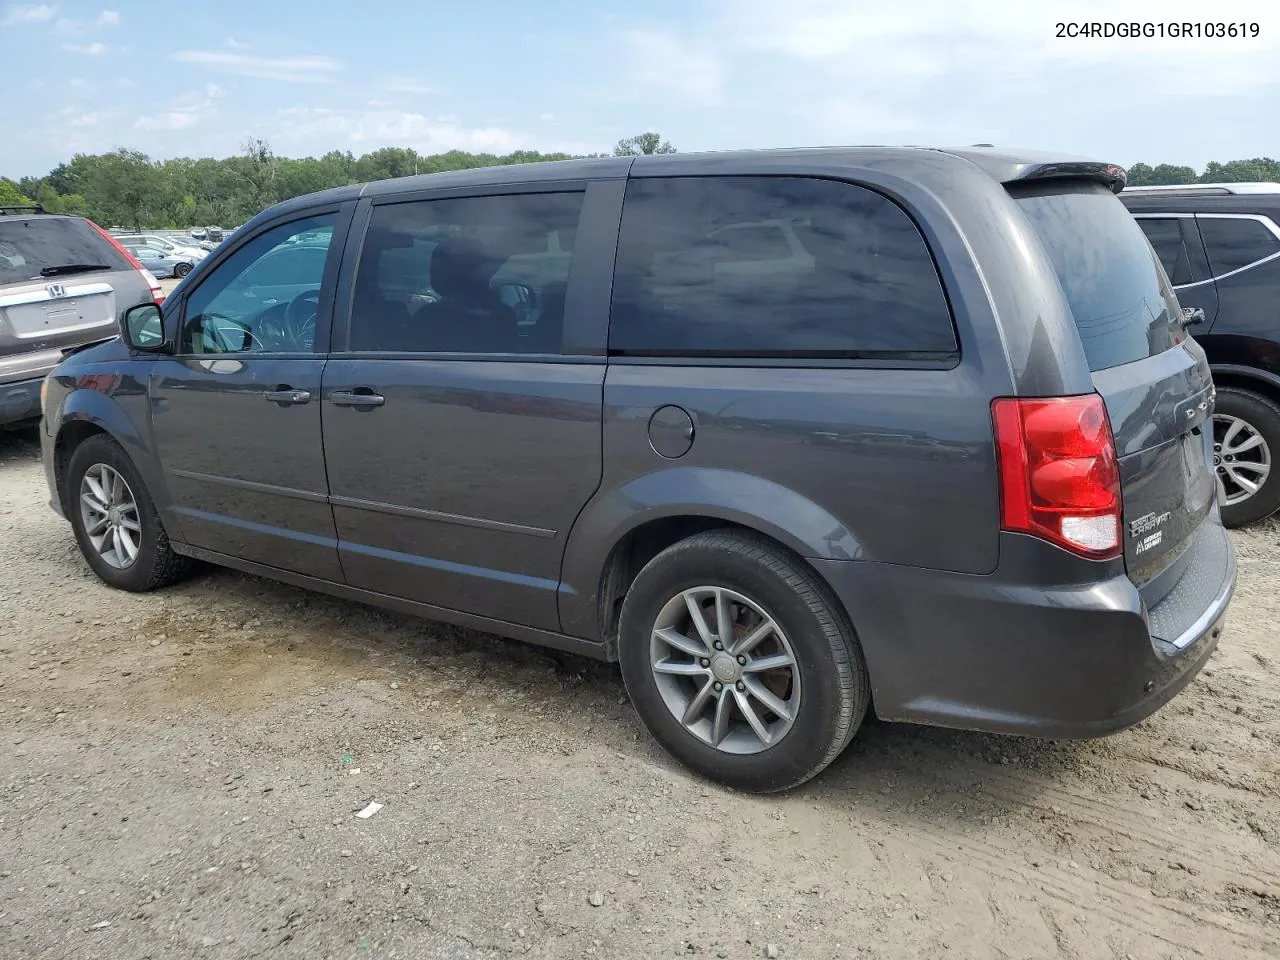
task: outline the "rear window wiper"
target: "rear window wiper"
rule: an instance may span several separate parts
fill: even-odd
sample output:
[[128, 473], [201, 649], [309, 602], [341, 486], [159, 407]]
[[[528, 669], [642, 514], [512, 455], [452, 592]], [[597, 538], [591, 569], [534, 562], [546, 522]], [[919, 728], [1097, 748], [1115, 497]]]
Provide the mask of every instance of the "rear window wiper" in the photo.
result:
[[113, 269], [110, 265], [104, 264], [80, 263], [46, 266], [40, 270], [40, 277], [49, 277]]

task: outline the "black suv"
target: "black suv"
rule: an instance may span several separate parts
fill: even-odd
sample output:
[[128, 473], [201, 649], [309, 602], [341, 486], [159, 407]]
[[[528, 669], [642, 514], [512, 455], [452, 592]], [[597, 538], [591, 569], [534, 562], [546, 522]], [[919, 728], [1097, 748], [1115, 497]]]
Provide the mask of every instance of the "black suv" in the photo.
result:
[[605, 659], [617, 659], [638, 715], [664, 746], [695, 769], [746, 790], [785, 789], [817, 773], [843, 750], [869, 708], [890, 719], [1052, 737], [1094, 737], [1142, 720], [1188, 684], [1216, 647], [1235, 581], [1234, 553], [1217, 511], [1209, 426], [1214, 395], [1209, 368], [1147, 240], [1116, 197], [1124, 171], [1095, 161], [978, 149], [854, 148], [582, 160], [458, 172], [347, 187], [285, 202], [258, 216], [192, 272], [162, 308], [144, 303], [124, 312], [122, 339], [67, 359], [49, 381], [42, 444], [53, 506], [69, 519], [87, 562], [106, 583], [134, 591], [160, 586], [197, 558], [306, 587]]
[[1236, 183], [1126, 189], [1120, 197], [1135, 216], [1157, 252], [1183, 307], [1195, 311], [1193, 333], [1208, 357], [1218, 391], [1214, 425], [1214, 461], [1224, 524], [1234, 527], [1260, 520], [1280, 508], [1280, 470], [1275, 467], [1280, 453], [1280, 183]]

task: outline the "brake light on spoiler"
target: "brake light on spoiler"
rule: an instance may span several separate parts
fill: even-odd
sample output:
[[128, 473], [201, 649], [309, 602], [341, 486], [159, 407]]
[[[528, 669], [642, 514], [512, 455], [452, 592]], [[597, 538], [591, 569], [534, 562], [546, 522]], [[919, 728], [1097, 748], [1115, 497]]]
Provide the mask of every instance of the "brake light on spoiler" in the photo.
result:
[[1122, 504], [1117, 454], [1104, 402], [1098, 393], [1078, 396], [1047, 398], [998, 398], [992, 405], [1000, 482], [1002, 530], [1036, 536], [1082, 557], [1107, 560], [1122, 555]]

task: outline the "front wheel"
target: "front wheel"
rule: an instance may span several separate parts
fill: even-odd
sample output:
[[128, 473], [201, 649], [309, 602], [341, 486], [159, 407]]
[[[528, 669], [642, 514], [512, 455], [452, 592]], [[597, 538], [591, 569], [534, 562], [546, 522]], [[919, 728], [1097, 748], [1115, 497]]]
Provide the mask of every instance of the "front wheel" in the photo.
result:
[[66, 473], [64, 502], [81, 552], [97, 576], [109, 585], [134, 592], [145, 592], [173, 581], [188, 567], [188, 560], [174, 552], [155, 507], [134, 464], [120, 446], [108, 436], [101, 434], [86, 439], [73, 451]]
[[861, 651], [842, 608], [823, 582], [803, 562], [762, 537], [736, 531], [712, 531], [689, 538], [658, 554], [639, 574], [624, 600], [620, 626], [620, 657], [624, 683], [644, 725], [667, 750], [698, 773], [743, 791], [770, 792], [792, 788], [820, 772], [844, 749], [861, 722], [870, 701], [869, 682]]
[[1234, 528], [1250, 524], [1271, 515], [1280, 507], [1280, 484], [1275, 467], [1275, 457], [1280, 454], [1280, 406], [1260, 394], [1235, 387], [1218, 387], [1213, 421], [1214, 437], [1214, 466], [1217, 477], [1219, 502], [1224, 525]]
[[173, 273], [176, 278], [182, 278], [189, 274], [192, 268], [190, 264], [183, 262], [175, 265]]

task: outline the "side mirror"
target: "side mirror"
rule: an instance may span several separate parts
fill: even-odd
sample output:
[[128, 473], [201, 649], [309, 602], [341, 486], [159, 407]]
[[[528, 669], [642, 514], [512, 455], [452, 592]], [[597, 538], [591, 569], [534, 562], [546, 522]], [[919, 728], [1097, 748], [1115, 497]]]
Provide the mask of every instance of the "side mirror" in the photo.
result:
[[143, 352], [160, 353], [168, 352], [169, 345], [165, 338], [162, 312], [156, 303], [143, 303], [127, 309], [123, 316], [121, 325], [123, 338], [128, 346], [135, 350]]

